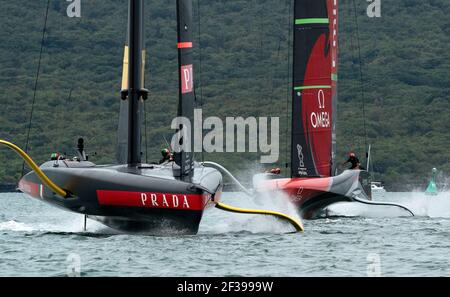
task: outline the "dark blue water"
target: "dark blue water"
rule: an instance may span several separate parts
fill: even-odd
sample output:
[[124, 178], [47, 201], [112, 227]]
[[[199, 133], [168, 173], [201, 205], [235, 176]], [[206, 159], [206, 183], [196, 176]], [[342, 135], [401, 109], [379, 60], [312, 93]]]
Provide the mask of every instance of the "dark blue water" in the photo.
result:
[[[342, 204], [331, 207], [331, 213], [340, 216], [353, 216], [304, 222], [306, 230], [304, 234], [287, 234], [293, 228], [275, 219], [261, 216], [230, 214], [215, 209], [206, 213], [198, 236], [176, 236], [156, 237], [118, 234], [92, 221], [88, 222], [88, 232], [82, 232], [83, 217], [54, 208], [20, 194], [0, 194], [0, 276], [63, 276], [74, 273], [84, 276], [379, 276], [450, 276], [450, 193], [441, 194], [437, 197], [428, 197], [420, 193], [387, 193], [376, 200], [396, 201], [406, 205], [420, 216], [412, 218], [400, 210], [389, 207], [374, 207], [352, 204]], [[224, 203], [241, 206], [253, 206], [244, 196], [228, 193], [224, 197]], [[273, 205], [274, 209], [292, 213], [292, 209], [279, 209], [279, 205]], [[265, 203], [257, 207], [271, 208], [270, 204]]]

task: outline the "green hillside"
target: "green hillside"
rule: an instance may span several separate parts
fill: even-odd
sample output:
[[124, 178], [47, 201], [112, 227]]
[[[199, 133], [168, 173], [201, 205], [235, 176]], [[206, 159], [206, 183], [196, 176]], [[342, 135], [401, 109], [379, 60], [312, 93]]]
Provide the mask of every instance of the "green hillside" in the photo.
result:
[[[424, 185], [433, 167], [437, 167], [448, 177], [450, 172], [450, 10], [449, 0], [382, 0], [382, 18], [372, 19], [366, 16], [366, 0], [356, 0], [364, 78], [365, 108], [368, 143], [372, 144], [376, 177], [395, 190]], [[99, 163], [113, 162], [115, 154], [123, 48], [126, 34], [127, 0], [82, 0], [82, 18], [69, 18], [65, 15], [68, 3], [64, 0], [51, 0], [47, 31], [30, 138], [30, 154], [38, 163], [47, 160], [51, 152], [58, 151], [73, 154], [78, 136], [84, 136], [93, 161]], [[290, 80], [288, 68], [288, 47], [290, 20], [290, 0], [200, 0], [200, 38], [196, 33], [196, 44], [201, 43], [201, 51], [196, 47], [197, 104], [203, 104], [204, 116], [243, 116], [278, 116], [282, 127], [280, 167], [285, 163], [286, 119], [286, 103]], [[0, 138], [25, 146], [46, 5], [47, 0], [0, 0], [0, 103]], [[147, 58], [146, 81], [151, 93], [146, 105], [148, 160], [159, 160], [159, 150], [164, 144], [163, 136], [170, 138], [169, 124], [176, 113], [177, 89], [176, 14], [174, 0], [146, 0]], [[347, 151], [354, 150], [363, 157], [365, 138], [355, 19], [352, 0], [340, 0], [340, 51], [338, 136], [339, 158], [344, 161]], [[204, 159], [218, 161], [243, 176], [250, 176], [245, 170], [258, 168], [259, 155], [255, 154], [209, 154]], [[0, 183], [17, 182], [21, 173], [21, 160], [12, 152], [0, 149]], [[198, 17], [197, 0], [193, 3]]]

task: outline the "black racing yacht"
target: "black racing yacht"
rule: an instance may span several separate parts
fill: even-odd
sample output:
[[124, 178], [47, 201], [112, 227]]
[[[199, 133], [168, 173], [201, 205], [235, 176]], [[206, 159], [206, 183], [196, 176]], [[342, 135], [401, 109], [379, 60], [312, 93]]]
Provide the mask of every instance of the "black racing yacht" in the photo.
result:
[[[141, 158], [141, 133], [143, 101], [147, 99], [148, 93], [144, 85], [145, 48], [143, 38], [144, 28], [144, 0], [129, 0], [128, 35], [128, 43], [125, 47], [119, 128], [118, 165], [97, 165], [87, 160], [82, 139], [78, 142], [78, 158], [69, 160], [57, 157], [24, 176], [19, 183], [19, 189], [26, 194], [60, 208], [85, 215], [89, 218], [100, 222], [119, 231], [155, 234], [173, 231], [182, 234], [197, 234], [204, 211], [219, 201], [222, 188], [222, 174], [214, 168], [207, 168], [194, 161], [192, 145], [173, 152], [173, 157], [161, 164], [143, 164]], [[192, 0], [177, 0], [179, 84], [178, 116], [192, 120], [194, 113], [193, 50], [193, 32]], [[179, 143], [183, 144], [186, 138], [194, 134], [181, 124], [179, 130]]]

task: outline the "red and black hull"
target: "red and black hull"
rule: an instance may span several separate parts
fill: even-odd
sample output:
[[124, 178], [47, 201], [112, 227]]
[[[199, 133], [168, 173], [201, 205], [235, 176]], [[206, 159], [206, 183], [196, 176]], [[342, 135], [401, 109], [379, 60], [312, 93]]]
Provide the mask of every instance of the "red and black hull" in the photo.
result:
[[339, 202], [350, 202], [355, 201], [355, 198], [362, 199], [368, 199], [370, 194], [370, 189], [366, 186], [369, 185], [367, 172], [356, 170], [348, 170], [338, 176], [319, 178], [276, 178], [276, 175], [267, 174], [265, 179], [255, 184], [255, 188], [257, 192], [265, 193], [272, 193], [281, 192], [287, 195], [292, 203], [297, 206], [301, 216], [305, 219], [314, 219], [326, 216], [326, 208], [330, 205]]
[[19, 183], [19, 189], [23, 192], [52, 205], [60, 208], [85, 215], [121, 232], [134, 233], [163, 234], [167, 233], [196, 234], [198, 230], [204, 211], [213, 205], [219, 200], [222, 189], [222, 178], [219, 172], [210, 168], [196, 167], [191, 182], [180, 181], [174, 177], [173, 163], [164, 166], [154, 165], [147, 165], [136, 168], [125, 166], [97, 166], [88, 162], [76, 162], [58, 161], [58, 167], [54, 167], [52, 162], [46, 163], [40, 167], [48, 177], [56, 184], [70, 193], [70, 197], [66, 198], [60, 197], [44, 186], [33, 172], [26, 175]]

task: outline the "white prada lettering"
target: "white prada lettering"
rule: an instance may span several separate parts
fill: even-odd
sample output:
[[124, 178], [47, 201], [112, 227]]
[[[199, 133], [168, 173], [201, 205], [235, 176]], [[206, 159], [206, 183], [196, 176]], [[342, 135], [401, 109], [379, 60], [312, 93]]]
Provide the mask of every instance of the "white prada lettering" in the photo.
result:
[[147, 199], [148, 199], [147, 195], [145, 193], [141, 193], [141, 200], [144, 207], [146, 204]]
[[189, 209], [191, 208], [190, 202], [187, 195], [166, 194], [158, 193], [140, 193], [140, 199], [142, 206], [146, 207], [165, 208]]
[[157, 207], [159, 206], [157, 202], [157, 195], [155, 194], [151, 194], [152, 206]]

